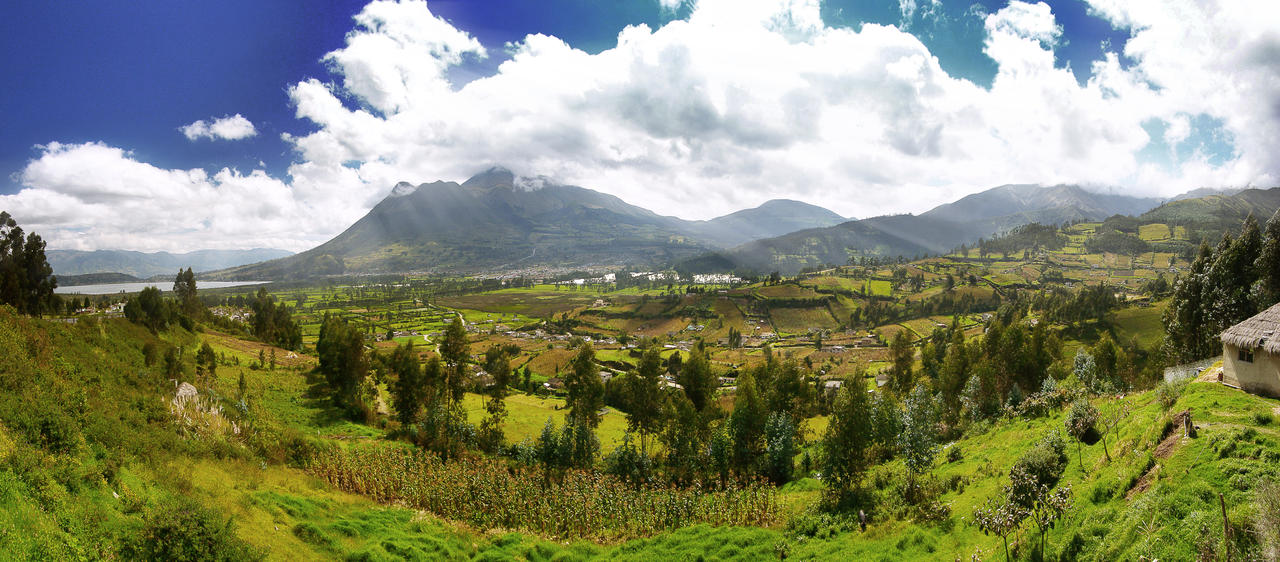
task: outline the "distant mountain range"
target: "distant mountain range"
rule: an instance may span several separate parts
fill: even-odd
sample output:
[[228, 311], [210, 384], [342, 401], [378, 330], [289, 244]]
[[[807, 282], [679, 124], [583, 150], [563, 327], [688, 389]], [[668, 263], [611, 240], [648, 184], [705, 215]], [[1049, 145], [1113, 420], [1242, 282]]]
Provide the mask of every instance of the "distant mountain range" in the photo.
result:
[[463, 182], [437, 182], [415, 186], [401, 182], [365, 216], [332, 240], [295, 256], [219, 273], [228, 278], [279, 278], [287, 276], [364, 272], [444, 271], [467, 272], [535, 266], [572, 267], [587, 265], [659, 267], [721, 248], [805, 228], [834, 225], [846, 219], [826, 209], [795, 201], [778, 200], [708, 221], [691, 221], [656, 214], [612, 196], [580, 187], [515, 177], [510, 171], [496, 166]]
[[711, 256], [703, 256], [682, 263], [680, 268], [691, 271], [710, 270], [738, 270], [795, 272], [806, 267], [846, 263], [850, 257], [863, 255], [916, 256], [942, 253], [1017, 226], [1034, 222], [1053, 224], [1082, 220], [1102, 220], [1113, 215], [1136, 215], [1160, 205], [1160, 199], [1097, 193], [1070, 184], [1046, 187], [1032, 185], [1005, 185], [967, 196], [918, 215], [891, 215], [852, 221], [829, 227], [804, 230], [773, 238], [754, 241]]
[[276, 279], [349, 273], [442, 272], [466, 273], [546, 267], [563, 268], [594, 266], [645, 268], [675, 267], [686, 272], [712, 271], [795, 272], [809, 266], [843, 263], [858, 255], [916, 256], [943, 253], [1028, 223], [1058, 224], [1073, 221], [1100, 221], [1115, 215], [1153, 217], [1145, 222], [1204, 221], [1206, 230], [1251, 213], [1269, 216], [1280, 204], [1280, 191], [1205, 192], [1207, 196], [1169, 201], [1090, 191], [1074, 185], [1005, 185], [970, 195], [918, 215], [890, 215], [850, 221], [829, 210], [801, 202], [779, 199], [707, 221], [690, 221], [657, 214], [607, 194], [541, 179], [520, 178], [497, 166], [462, 182], [400, 183], [366, 215], [330, 241], [296, 255], [216, 272], [209, 279]]
[[120, 273], [143, 279], [162, 274], [175, 274], [180, 269], [191, 268], [198, 273], [275, 259], [292, 255], [292, 252], [276, 249], [259, 249], [248, 250], [201, 250], [178, 254], [165, 252], [147, 253], [123, 250], [104, 250], [88, 251], [51, 249], [46, 251], [46, 256], [56, 275], [60, 277], [99, 273]]

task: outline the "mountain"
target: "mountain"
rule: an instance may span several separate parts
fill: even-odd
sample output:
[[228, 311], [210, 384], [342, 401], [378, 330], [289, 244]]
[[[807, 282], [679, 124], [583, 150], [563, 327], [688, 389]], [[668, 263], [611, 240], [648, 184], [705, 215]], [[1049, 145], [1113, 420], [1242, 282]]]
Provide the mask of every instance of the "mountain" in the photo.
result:
[[941, 205], [920, 215], [891, 215], [846, 222], [835, 226], [799, 231], [772, 238], [753, 241], [734, 248], [683, 262], [677, 268], [688, 271], [723, 270], [779, 271], [791, 274], [806, 267], [846, 263], [850, 257], [862, 255], [911, 256], [942, 253], [1017, 226], [1033, 222], [1058, 223], [1074, 220], [1102, 220], [1115, 214], [1132, 215], [1141, 213], [1159, 204], [1160, 200], [1091, 192], [1075, 186], [1004, 185], [964, 197], [952, 203]]
[[184, 269], [189, 267], [198, 272], [203, 272], [270, 260], [293, 255], [287, 250], [257, 248], [250, 250], [201, 250], [177, 254], [165, 252], [147, 253], [122, 250], [102, 250], [90, 251], [68, 250], [46, 250], [46, 256], [56, 275], [65, 276], [112, 272], [145, 278], [160, 274], [173, 274], [180, 268]]
[[1235, 192], [1217, 192], [1203, 197], [1172, 200], [1137, 217], [1142, 224], [1161, 223], [1185, 226], [1188, 230], [1188, 239], [1194, 241], [1205, 239], [1214, 245], [1226, 229], [1238, 230], [1240, 224], [1250, 213], [1263, 225], [1280, 207], [1280, 187], [1266, 189], [1246, 189]]
[[1070, 221], [1097, 221], [1116, 214], [1136, 216], [1161, 204], [1160, 199], [1091, 192], [1075, 185], [1042, 186], [1021, 184], [1017, 185], [1004, 185], [964, 197], [952, 203], [941, 205], [922, 214], [922, 216], [962, 223], [972, 223], [975, 231], [990, 234], [1033, 222], [1044, 224], [1058, 224]]
[[544, 178], [523, 178], [496, 166], [461, 183], [440, 181], [416, 186], [402, 182], [362, 218], [332, 240], [293, 257], [217, 273], [220, 278], [274, 279], [302, 275], [422, 271], [476, 272], [543, 266], [576, 267], [590, 265], [660, 267], [719, 248], [728, 247], [802, 228], [837, 224], [845, 219], [826, 209], [795, 201], [780, 200], [707, 221], [691, 221], [659, 215], [609, 195], [581, 187], [557, 184]]
[[542, 179], [517, 178], [509, 171], [496, 166], [461, 183], [439, 181], [418, 186], [402, 183], [358, 221], [330, 241], [298, 255], [256, 266], [224, 272], [227, 276], [263, 278], [353, 272], [452, 271], [461, 272], [515, 268], [536, 265], [637, 264], [656, 265], [700, 253], [709, 247], [682, 235], [683, 220], [662, 216], [629, 204], [616, 197], [580, 187], [554, 184]]
[[1170, 199], [1170, 201], [1177, 201], [1187, 199], [1191, 199], [1207, 197], [1213, 195], [1223, 195], [1228, 196], [1237, 194], [1247, 188], [1214, 188], [1202, 187], [1178, 195]]
[[742, 210], [709, 220], [696, 222], [686, 228], [693, 235], [722, 247], [731, 247], [754, 240], [773, 237], [802, 230], [836, 225], [847, 221], [848, 219], [822, 207], [788, 199], [774, 199], [754, 208]]

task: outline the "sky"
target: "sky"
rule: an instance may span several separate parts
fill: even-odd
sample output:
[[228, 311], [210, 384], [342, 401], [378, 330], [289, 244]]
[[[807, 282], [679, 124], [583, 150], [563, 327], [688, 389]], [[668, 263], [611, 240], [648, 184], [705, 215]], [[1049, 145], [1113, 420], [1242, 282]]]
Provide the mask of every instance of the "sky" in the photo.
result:
[[21, 2], [5, 8], [0, 31], [0, 206], [25, 228], [42, 234], [51, 249], [170, 251], [267, 247], [304, 251], [343, 231], [401, 182], [459, 181], [496, 164], [528, 177], [593, 188], [663, 214], [703, 220], [779, 197], [806, 201], [851, 217], [922, 211], [971, 193], [1008, 183], [1079, 184], [1100, 191], [1166, 197], [1201, 187], [1272, 187], [1280, 184], [1280, 7], [1274, 0], [1056, 0], [1051, 2], [904, 0], [461, 0], [345, 2], [227, 1], [192, 4], [143, 0], [90, 3]]

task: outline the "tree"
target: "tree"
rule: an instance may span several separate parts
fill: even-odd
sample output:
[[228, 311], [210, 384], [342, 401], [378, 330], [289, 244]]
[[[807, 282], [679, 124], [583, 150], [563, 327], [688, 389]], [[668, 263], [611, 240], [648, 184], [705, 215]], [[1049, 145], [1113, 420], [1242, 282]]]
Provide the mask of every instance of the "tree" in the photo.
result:
[[480, 432], [480, 440], [483, 447], [490, 452], [497, 451], [505, 440], [501, 425], [506, 416], [505, 400], [512, 373], [507, 353], [500, 346], [492, 345], [485, 351], [485, 370], [493, 380], [486, 390], [488, 395], [485, 404], [485, 408], [488, 415], [481, 425]]
[[784, 412], [771, 412], [767, 418], [764, 429], [765, 439], [764, 474], [776, 485], [781, 485], [791, 480], [794, 465], [794, 458], [797, 452], [796, 440], [796, 427], [789, 416]]
[[733, 451], [733, 464], [741, 471], [749, 470], [754, 466], [760, 454], [764, 432], [764, 426], [768, 413], [763, 400], [758, 392], [754, 378], [749, 371], [739, 376], [733, 411], [728, 422]]
[[1166, 327], [1166, 333], [1164, 345], [1166, 353], [1178, 362], [1188, 362], [1208, 356], [1218, 349], [1211, 339], [1207, 326], [1206, 311], [1206, 274], [1212, 254], [1208, 245], [1202, 242], [1187, 274], [1176, 281], [1170, 305], [1162, 315], [1162, 320]]
[[922, 383], [914, 389], [905, 401], [902, 417], [902, 428], [898, 436], [897, 443], [908, 473], [908, 492], [914, 492], [916, 477], [931, 470], [933, 461], [938, 449], [936, 419], [932, 397], [926, 387]]
[[1260, 301], [1257, 306], [1260, 311], [1280, 301], [1280, 209], [1267, 221], [1263, 237], [1261, 251], [1255, 266], [1260, 281]]
[[212, 348], [206, 341], [201, 346], [196, 355], [197, 372], [201, 374], [209, 381], [216, 380], [217, 357]]
[[1082, 472], [1084, 469], [1081, 444], [1088, 436], [1096, 431], [1095, 427], [1099, 416], [1098, 410], [1086, 399], [1082, 398], [1073, 402], [1064, 423], [1067, 433], [1077, 441], [1078, 457]]
[[1063, 514], [1072, 507], [1072, 494], [1070, 484], [1054, 489], [1054, 484], [1042, 483], [1034, 476], [1021, 467], [1015, 466], [1010, 476], [1010, 485], [1005, 489], [1010, 503], [1019, 505], [1023, 513], [1030, 515], [1040, 534], [1040, 553], [1044, 552], [1047, 532]]
[[61, 300], [53, 293], [58, 284], [45, 255], [46, 244], [38, 234], [30, 233], [24, 237], [24, 232], [7, 212], [0, 211], [0, 303], [12, 305], [19, 313], [38, 316], [57, 309]]
[[181, 349], [173, 347], [168, 348], [164, 357], [164, 368], [166, 377], [178, 381], [183, 380], [183, 366], [181, 360]]
[[416, 422], [431, 390], [424, 379], [423, 373], [412, 340], [396, 347], [387, 361], [387, 368], [397, 377], [392, 388], [393, 402], [396, 412], [396, 417], [405, 428]]
[[197, 295], [197, 287], [195, 277], [190, 267], [184, 271], [180, 269], [174, 281], [173, 290], [176, 298], [184, 313], [193, 318], [199, 318], [203, 304], [199, 299]]
[[629, 410], [628, 417], [628, 430], [639, 433], [642, 451], [647, 453], [647, 437], [659, 431], [662, 425], [662, 398], [660, 385], [661, 365], [661, 357], [657, 346], [651, 346], [643, 352], [636, 370], [627, 378]]
[[332, 394], [332, 398], [335, 404], [353, 413], [359, 406], [358, 402], [361, 388], [367, 376], [369, 366], [364, 350], [363, 336], [358, 329], [339, 317], [326, 313], [322, 321], [316, 348], [319, 359], [318, 371], [324, 375]]
[[910, 391], [913, 385], [912, 374], [912, 364], [914, 360], [914, 351], [904, 330], [900, 330], [895, 334], [890, 346], [890, 352], [892, 363], [889, 379], [890, 387], [901, 395]]
[[154, 334], [167, 328], [171, 317], [169, 309], [161, 295], [160, 290], [152, 285], [141, 290], [137, 296], [129, 299], [124, 308], [125, 317], [131, 322], [145, 326]]
[[465, 391], [465, 382], [469, 357], [469, 344], [462, 318], [458, 314], [446, 329], [443, 340], [440, 345], [439, 352], [445, 368], [444, 373], [445, 377], [444, 386], [445, 396], [450, 404], [456, 404], [461, 400]]
[[604, 386], [594, 359], [595, 355], [592, 346], [588, 343], [583, 343], [571, 363], [571, 370], [567, 375], [564, 382], [567, 393], [567, 405], [570, 411], [569, 418], [583, 422], [588, 427], [593, 429], [599, 424], [600, 418], [599, 410], [604, 406]]
[[1006, 494], [996, 498], [989, 498], [982, 507], [975, 509], [973, 519], [975, 524], [985, 535], [994, 534], [1002, 538], [1007, 561], [1011, 560], [1008, 548], [1008, 536], [1018, 530], [1028, 514], [1025, 508], [1018, 504], [1007, 499]]
[[870, 460], [867, 451], [872, 441], [872, 411], [859, 377], [845, 382], [839, 391], [832, 407], [828, 426], [820, 445], [822, 453], [820, 462], [827, 488], [837, 503], [852, 489], [858, 486]]
[[297, 349], [301, 346], [301, 330], [292, 317], [291, 309], [286, 305], [282, 303], [277, 304], [274, 297], [268, 294], [265, 288], [260, 288], [250, 306], [254, 314], [252, 324], [253, 335], [265, 343], [271, 343], [283, 348], [292, 350]]
[[[711, 370], [709, 362], [704, 351], [700, 350], [695, 350], [691, 353], [689, 361], [680, 368], [676, 377], [684, 392], [699, 412], [705, 411], [713, 403], [717, 380]], [[679, 356], [673, 354], [673, 358]]]

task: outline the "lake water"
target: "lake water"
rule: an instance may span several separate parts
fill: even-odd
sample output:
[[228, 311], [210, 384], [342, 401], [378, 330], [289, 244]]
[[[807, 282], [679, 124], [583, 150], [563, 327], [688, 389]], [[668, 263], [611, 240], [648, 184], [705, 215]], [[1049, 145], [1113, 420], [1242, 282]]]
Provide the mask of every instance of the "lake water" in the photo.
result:
[[[136, 293], [148, 287], [156, 287], [165, 292], [170, 292], [174, 283], [170, 282], [139, 282], [81, 285], [64, 287], [60, 286], [55, 289], [55, 293], [65, 294], [99, 295], [125, 293]], [[254, 285], [268, 283], [268, 281], [197, 281], [197, 289], [210, 289]]]

